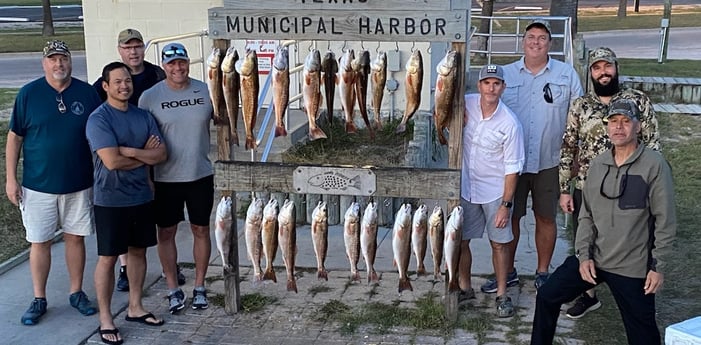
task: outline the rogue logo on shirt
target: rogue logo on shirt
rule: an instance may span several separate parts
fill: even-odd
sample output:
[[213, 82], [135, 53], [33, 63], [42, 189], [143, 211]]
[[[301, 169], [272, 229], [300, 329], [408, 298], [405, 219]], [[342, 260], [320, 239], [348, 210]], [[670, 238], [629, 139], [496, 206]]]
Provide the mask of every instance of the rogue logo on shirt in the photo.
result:
[[193, 98], [195, 99], [190, 99], [176, 100], [164, 102], [161, 103], [161, 108], [163, 109], [167, 109], [190, 106], [201, 105], [205, 104], [204, 102], [204, 98]]

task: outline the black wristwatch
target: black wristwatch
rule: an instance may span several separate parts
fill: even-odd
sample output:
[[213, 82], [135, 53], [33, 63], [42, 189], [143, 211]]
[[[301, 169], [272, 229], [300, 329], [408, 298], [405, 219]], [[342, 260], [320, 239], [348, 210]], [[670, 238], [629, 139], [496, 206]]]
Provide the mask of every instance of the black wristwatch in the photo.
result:
[[501, 206], [503, 206], [507, 208], [511, 208], [513, 205], [514, 204], [510, 201], [502, 201], [501, 204]]

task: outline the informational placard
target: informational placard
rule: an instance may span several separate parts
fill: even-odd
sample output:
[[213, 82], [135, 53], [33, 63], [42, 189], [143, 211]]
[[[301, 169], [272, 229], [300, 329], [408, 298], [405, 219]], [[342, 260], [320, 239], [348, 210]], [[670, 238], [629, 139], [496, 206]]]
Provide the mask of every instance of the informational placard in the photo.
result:
[[257, 55], [258, 61], [258, 70], [260, 75], [265, 75], [269, 74], [272, 69], [272, 64], [275, 52], [276, 47], [280, 42], [277, 40], [246, 40], [246, 50], [255, 50]]
[[274, 12], [258, 10], [243, 10], [218, 7], [209, 9], [209, 36], [214, 39], [284, 39], [341, 41], [350, 40], [445, 42], [462, 41], [466, 40], [465, 34], [467, 30], [467, 12], [455, 11], [381, 11], [377, 10], [359, 11], [337, 10], [278, 10]]

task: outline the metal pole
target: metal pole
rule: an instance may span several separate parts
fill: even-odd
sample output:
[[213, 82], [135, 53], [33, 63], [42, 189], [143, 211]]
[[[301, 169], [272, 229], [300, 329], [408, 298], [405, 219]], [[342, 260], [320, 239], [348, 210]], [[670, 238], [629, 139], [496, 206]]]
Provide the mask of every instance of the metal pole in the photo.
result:
[[664, 10], [662, 22], [662, 28], [663, 32], [661, 46], [662, 44], [661, 54], [658, 63], [665, 63], [667, 59], [667, 55], [669, 39], [670, 28], [671, 24], [671, 20], [672, 0], [664, 0]]

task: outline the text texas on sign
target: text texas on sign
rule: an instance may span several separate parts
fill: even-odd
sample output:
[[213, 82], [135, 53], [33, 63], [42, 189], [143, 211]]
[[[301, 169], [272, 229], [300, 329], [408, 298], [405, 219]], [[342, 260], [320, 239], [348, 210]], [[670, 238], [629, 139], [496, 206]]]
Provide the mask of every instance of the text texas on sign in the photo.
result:
[[287, 39], [352, 40], [399, 41], [437, 41], [442, 42], [465, 41], [467, 14], [462, 11], [372, 11], [326, 10], [279, 10], [272, 13], [260, 10], [236, 10], [218, 7], [209, 9], [209, 34], [214, 39]]

